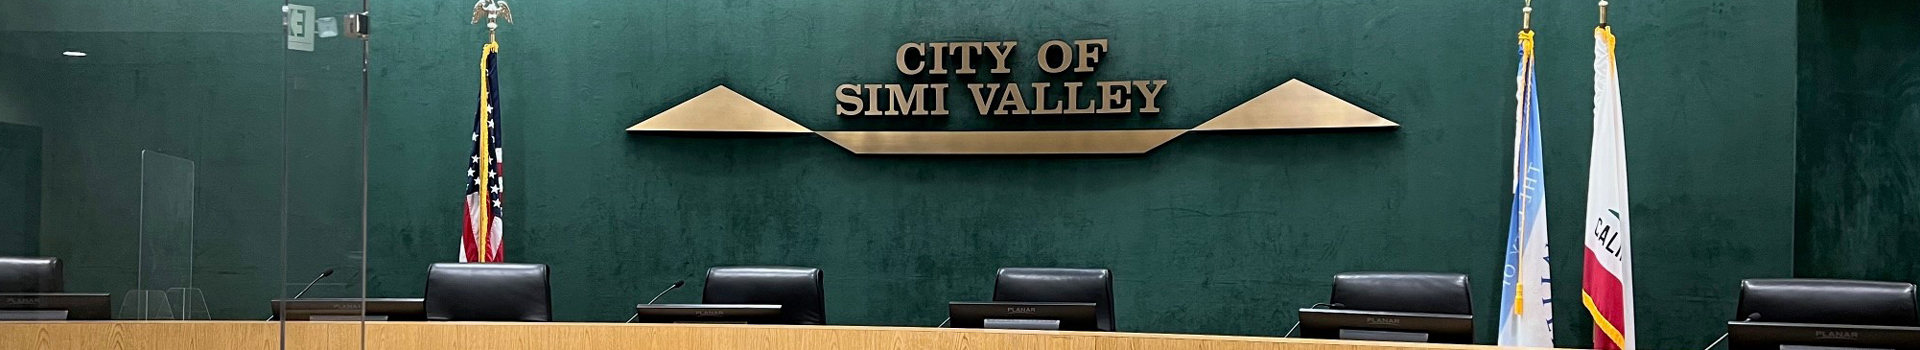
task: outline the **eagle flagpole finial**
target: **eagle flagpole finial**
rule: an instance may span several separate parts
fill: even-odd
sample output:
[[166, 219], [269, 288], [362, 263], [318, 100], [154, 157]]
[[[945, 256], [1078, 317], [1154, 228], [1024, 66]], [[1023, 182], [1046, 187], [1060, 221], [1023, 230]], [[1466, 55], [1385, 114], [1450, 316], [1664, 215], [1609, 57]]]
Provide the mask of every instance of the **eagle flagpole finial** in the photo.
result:
[[474, 11], [470, 24], [478, 24], [483, 17], [488, 21], [487, 26], [491, 39], [498, 27], [496, 20], [503, 18], [510, 24], [514, 22], [508, 2], [503, 1], [493, 0], [478, 0], [474, 6]]

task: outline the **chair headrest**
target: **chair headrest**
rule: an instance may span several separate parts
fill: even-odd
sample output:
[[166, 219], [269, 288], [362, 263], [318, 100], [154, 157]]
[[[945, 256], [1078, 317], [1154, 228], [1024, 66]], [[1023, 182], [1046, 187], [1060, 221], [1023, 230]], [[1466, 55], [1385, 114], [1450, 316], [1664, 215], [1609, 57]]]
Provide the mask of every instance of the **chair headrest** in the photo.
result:
[[821, 269], [808, 267], [715, 267], [708, 270], [703, 293], [703, 302], [710, 304], [782, 304], [782, 320], [789, 324], [814, 325], [825, 324], [823, 276]]
[[1850, 280], [1814, 279], [1748, 279], [1741, 282], [1741, 296], [1735, 320], [1743, 320], [1756, 313], [1761, 316], [1754, 321], [1771, 322], [1896, 326], [1920, 326], [1920, 312], [1916, 311], [1916, 285], [1909, 283]]
[[548, 266], [542, 264], [520, 264], [486, 263], [482, 264], [438, 263], [432, 265], [429, 271], [424, 301], [425, 312], [428, 320], [439, 321], [552, 321]]
[[1025, 302], [1083, 302], [1096, 304], [1097, 327], [1103, 331], [1116, 331], [1113, 317], [1114, 301], [1112, 287], [1112, 275], [1109, 269], [1040, 268], [1003, 268], [997, 271], [994, 293], [994, 301]]
[[1336, 275], [1330, 302], [1343, 309], [1375, 311], [1472, 315], [1468, 278], [1465, 274], [1408, 272], [1351, 272]]
[[55, 293], [64, 291], [63, 270], [61, 260], [57, 258], [45, 257], [0, 257], [0, 293]]

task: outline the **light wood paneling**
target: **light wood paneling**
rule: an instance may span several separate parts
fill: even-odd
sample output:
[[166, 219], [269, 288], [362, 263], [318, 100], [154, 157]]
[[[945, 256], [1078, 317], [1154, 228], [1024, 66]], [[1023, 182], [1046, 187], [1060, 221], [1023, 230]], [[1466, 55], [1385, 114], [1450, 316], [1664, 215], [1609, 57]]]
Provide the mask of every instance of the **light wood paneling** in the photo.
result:
[[[287, 349], [310, 350], [340, 350], [357, 349], [363, 335], [369, 350], [408, 350], [441, 349], [481, 350], [662, 349], [687, 350], [750, 350], [773, 349], [814, 350], [1151, 350], [1174, 349], [1201, 350], [1491, 350], [1499, 347], [1194, 335], [840, 326], [688, 325], [583, 323], [380, 322], [360, 323], [347, 322], [289, 322], [286, 331]], [[43, 350], [87, 349], [114, 350], [254, 350], [279, 348], [281, 328], [278, 322], [242, 321], [194, 321], [186, 322], [52, 322], [0, 323], [0, 349]]]

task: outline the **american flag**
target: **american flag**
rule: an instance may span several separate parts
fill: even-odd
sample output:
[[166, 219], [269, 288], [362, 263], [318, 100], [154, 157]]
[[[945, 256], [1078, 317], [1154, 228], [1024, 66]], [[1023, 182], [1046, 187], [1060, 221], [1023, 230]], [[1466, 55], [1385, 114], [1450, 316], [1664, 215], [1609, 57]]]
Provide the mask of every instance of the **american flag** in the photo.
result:
[[472, 136], [473, 150], [467, 174], [470, 180], [466, 192], [466, 222], [461, 245], [461, 262], [504, 262], [502, 237], [503, 215], [501, 196], [503, 192], [502, 159], [500, 128], [499, 89], [495, 73], [498, 43], [490, 42], [483, 47], [482, 78], [478, 108]]

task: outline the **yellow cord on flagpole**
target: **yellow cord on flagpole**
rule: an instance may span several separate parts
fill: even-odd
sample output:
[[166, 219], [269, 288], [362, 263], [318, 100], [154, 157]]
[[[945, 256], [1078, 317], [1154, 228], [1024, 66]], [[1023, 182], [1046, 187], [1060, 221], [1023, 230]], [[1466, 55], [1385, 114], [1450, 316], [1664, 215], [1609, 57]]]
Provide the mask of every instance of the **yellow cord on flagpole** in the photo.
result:
[[479, 203], [479, 212], [475, 214], [481, 220], [474, 233], [478, 260], [473, 262], [492, 262], [489, 240], [492, 229], [492, 220], [494, 213], [491, 212], [493, 197], [491, 191], [492, 168], [491, 139], [491, 126], [488, 122], [491, 118], [489, 68], [487, 64], [497, 48], [497, 43], [490, 42], [483, 47], [483, 56], [481, 62], [481, 80], [480, 101], [477, 124], [480, 133], [475, 140], [478, 151], [477, 168]]
[[492, 220], [492, 202], [499, 199], [491, 194], [492, 173], [499, 170], [493, 168], [493, 158], [499, 155], [492, 153], [491, 142], [491, 112], [489, 68], [487, 64], [498, 50], [497, 35], [497, 20], [503, 17], [509, 23], [513, 23], [513, 17], [509, 5], [503, 0], [478, 0], [474, 6], [474, 12], [470, 24], [477, 24], [483, 18], [487, 19], [486, 27], [489, 32], [489, 41], [484, 45], [481, 63], [482, 77], [479, 117], [476, 125], [480, 130], [476, 143], [478, 150], [478, 180], [480, 200], [480, 224], [476, 226], [475, 238], [478, 262], [496, 262], [497, 257], [490, 249], [491, 244], [498, 243], [488, 241], [494, 228]]
[[[1523, 70], [1521, 77], [1523, 84], [1530, 84], [1528, 77], [1532, 77], [1534, 41], [1535, 33], [1532, 28], [1532, 11], [1531, 0], [1527, 0], [1523, 11], [1523, 28], [1518, 34], [1518, 39], [1522, 51], [1521, 62]], [[1519, 283], [1514, 286], [1514, 296], [1509, 315], [1519, 315], [1525, 313], [1526, 283]], [[1526, 263], [1516, 263], [1513, 267], [1515, 276], [1522, 276], [1526, 266]], [[1523, 96], [1518, 102], [1521, 109], [1526, 109], [1528, 101]], [[1529, 227], [1526, 222], [1526, 218], [1522, 217], [1520, 227]], [[1520, 247], [1528, 246], [1524, 239], [1529, 238], [1523, 235]], [[1523, 85], [1522, 89], [1531, 90], [1532, 85]], [[1521, 175], [1516, 173], [1516, 182]]]
[[1532, 60], [1534, 47], [1534, 41], [1535, 33], [1529, 29], [1528, 31], [1524, 31], [1519, 34], [1519, 40], [1526, 57], [1522, 59]]

